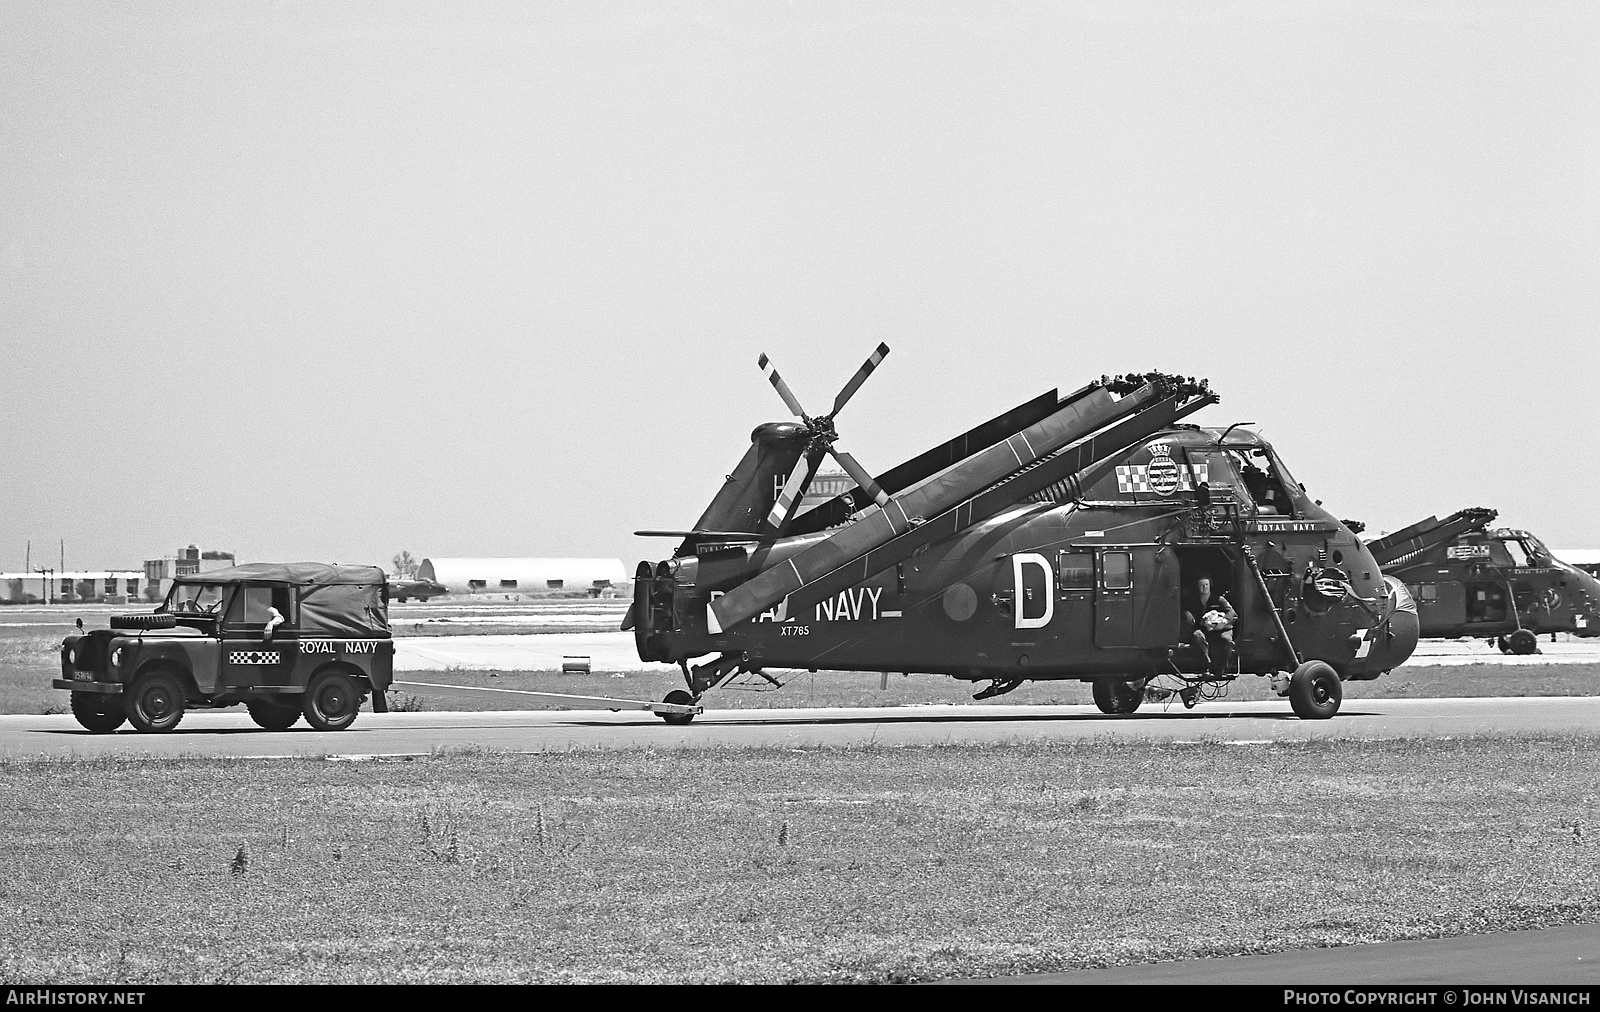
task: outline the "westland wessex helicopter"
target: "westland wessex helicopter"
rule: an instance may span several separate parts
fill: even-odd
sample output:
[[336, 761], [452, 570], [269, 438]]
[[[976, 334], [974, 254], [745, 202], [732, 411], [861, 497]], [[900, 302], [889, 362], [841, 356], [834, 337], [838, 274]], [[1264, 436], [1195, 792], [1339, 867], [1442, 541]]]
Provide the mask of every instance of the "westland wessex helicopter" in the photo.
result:
[[1434, 516], [1369, 543], [1368, 548], [1388, 573], [1404, 581], [1418, 605], [1422, 637], [1482, 637], [1497, 644], [1502, 653], [1529, 654], [1538, 652], [1538, 634], [1567, 632], [1582, 636], [1600, 636], [1600, 580], [1556, 558], [1536, 536], [1521, 530], [1488, 527], [1499, 516], [1493, 509], [1467, 508], [1440, 520]]
[[[665, 701], [686, 705], [744, 673], [776, 669], [930, 672], [988, 684], [974, 698], [999, 696], [1032, 679], [1091, 681], [1095, 703], [1107, 714], [1131, 714], [1147, 699], [1212, 700], [1243, 673], [1267, 676], [1301, 718], [1324, 719], [1338, 712], [1344, 679], [1372, 679], [1406, 660], [1417, 643], [1417, 615], [1403, 584], [1385, 578], [1367, 547], [1295, 482], [1269, 443], [1244, 428], [1199, 428], [1181, 420], [1218, 400], [1205, 382], [1157, 373], [1102, 378], [1064, 396], [1049, 391], [875, 477], [837, 446], [834, 419], [889, 350], [881, 344], [820, 417], [807, 413], [764, 354], [759, 362], [796, 421], [758, 425], [745, 455], [691, 531], [637, 531], [683, 539], [670, 560], [638, 566], [632, 605], [622, 628], [634, 630], [640, 659], [678, 663], [688, 684]], [[800, 514], [796, 508], [826, 455], [834, 458], [857, 486]], [[1236, 609], [1233, 625], [1195, 598], [1202, 577]], [[661, 714], [671, 723], [687, 723], [693, 712]]]

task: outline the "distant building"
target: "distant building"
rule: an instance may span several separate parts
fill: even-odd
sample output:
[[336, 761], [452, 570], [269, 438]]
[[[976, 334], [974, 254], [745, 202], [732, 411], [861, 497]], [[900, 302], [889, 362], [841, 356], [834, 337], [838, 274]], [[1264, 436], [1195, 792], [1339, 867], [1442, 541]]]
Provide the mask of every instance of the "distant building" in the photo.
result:
[[9, 604], [38, 603], [100, 603], [125, 604], [140, 602], [144, 589], [144, 574], [137, 571], [107, 571], [53, 572], [45, 573], [0, 573], [0, 603]]
[[[850, 491], [856, 487], [856, 482], [843, 472], [819, 471], [814, 477], [796, 509], [797, 514], [805, 512]], [[784, 480], [781, 476], [778, 481]]]
[[217, 569], [227, 568], [236, 565], [234, 552], [203, 550], [192, 544], [186, 548], [180, 548], [175, 556], [148, 560], [144, 561], [145, 596], [147, 600], [156, 601], [164, 599], [173, 579], [178, 576], [193, 575]]
[[235, 565], [233, 552], [203, 551], [193, 544], [169, 557], [144, 561], [143, 571], [86, 571], [38, 573], [0, 573], [0, 603], [98, 603], [121, 604], [155, 603], [164, 599], [174, 577], [205, 572]]
[[599, 597], [629, 579], [620, 559], [567, 558], [424, 558], [417, 570], [417, 579], [442, 585], [452, 594], [518, 599], [523, 596], [581, 591]]

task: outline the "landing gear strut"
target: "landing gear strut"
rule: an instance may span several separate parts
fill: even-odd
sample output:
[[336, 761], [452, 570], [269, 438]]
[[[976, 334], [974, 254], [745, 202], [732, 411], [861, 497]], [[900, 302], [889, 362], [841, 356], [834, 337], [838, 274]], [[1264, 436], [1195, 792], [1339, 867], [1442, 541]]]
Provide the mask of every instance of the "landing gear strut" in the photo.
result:
[[[679, 705], [696, 705], [705, 693], [728, 679], [738, 672], [744, 659], [743, 653], [727, 653], [708, 663], [691, 667], [686, 661], [680, 661], [688, 690], [673, 690], [664, 697], [663, 703]], [[686, 725], [692, 721], [694, 713], [659, 713], [663, 720], [672, 725]]]
[[1014, 679], [1010, 680], [998, 679], [992, 679], [990, 685], [973, 694], [973, 700], [982, 700], [1009, 693], [1023, 684], [1026, 679]]

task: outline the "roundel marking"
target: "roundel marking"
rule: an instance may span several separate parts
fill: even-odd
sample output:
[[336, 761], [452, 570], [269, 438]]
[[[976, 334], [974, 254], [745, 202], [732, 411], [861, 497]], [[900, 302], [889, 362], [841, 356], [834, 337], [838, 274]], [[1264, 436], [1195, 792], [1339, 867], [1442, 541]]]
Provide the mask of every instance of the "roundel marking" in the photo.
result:
[[964, 583], [956, 583], [944, 592], [942, 602], [944, 610], [948, 617], [958, 622], [968, 620], [977, 612], [977, 596], [973, 588]]

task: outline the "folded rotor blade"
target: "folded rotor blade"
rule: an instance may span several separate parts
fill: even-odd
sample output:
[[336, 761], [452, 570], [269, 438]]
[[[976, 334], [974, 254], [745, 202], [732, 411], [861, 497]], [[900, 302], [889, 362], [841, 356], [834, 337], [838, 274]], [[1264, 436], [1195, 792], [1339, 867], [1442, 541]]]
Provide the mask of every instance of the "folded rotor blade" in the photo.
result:
[[775, 500], [767, 519], [768, 524], [776, 531], [781, 532], [785, 523], [792, 514], [794, 505], [801, 496], [811, 467], [810, 454], [802, 453], [796, 461], [794, 468], [781, 491]]
[[803, 419], [807, 417], [806, 413], [787, 385], [782, 379], [766, 354], [762, 353], [759, 357], [758, 363], [775, 389], [786, 405], [795, 416]]
[[854, 375], [837, 396], [829, 416], [834, 417], [850, 399], [886, 356], [890, 350], [886, 343], [880, 343], [878, 347]]
[[1442, 521], [1432, 517], [1386, 536], [1366, 543], [1380, 567], [1397, 563], [1429, 547], [1443, 543], [1467, 531], [1484, 529], [1497, 518], [1498, 512], [1492, 509], [1474, 507], [1457, 511]]
[[1087, 395], [1061, 407], [1047, 418], [980, 452], [929, 483], [892, 499], [889, 505], [808, 548], [777, 567], [766, 570], [709, 604], [708, 617], [723, 630], [761, 613], [804, 584], [853, 561], [907, 529], [981, 492], [984, 488], [1064, 446], [1141, 409], [1160, 399], [1156, 390], [1147, 386], [1119, 400], [1098, 386]]
[[[1063, 404], [1086, 394], [1088, 387], [1058, 401], [1057, 391], [1053, 389], [877, 476], [877, 484], [891, 496], [1049, 416]], [[789, 530], [791, 534], [813, 533], [844, 522], [854, 513], [868, 505], [872, 500], [863, 490], [853, 489], [796, 517]]]
[[879, 507], [885, 506], [890, 500], [889, 495], [877, 485], [870, 474], [847, 452], [829, 446], [828, 451], [865, 494], [871, 497]]

